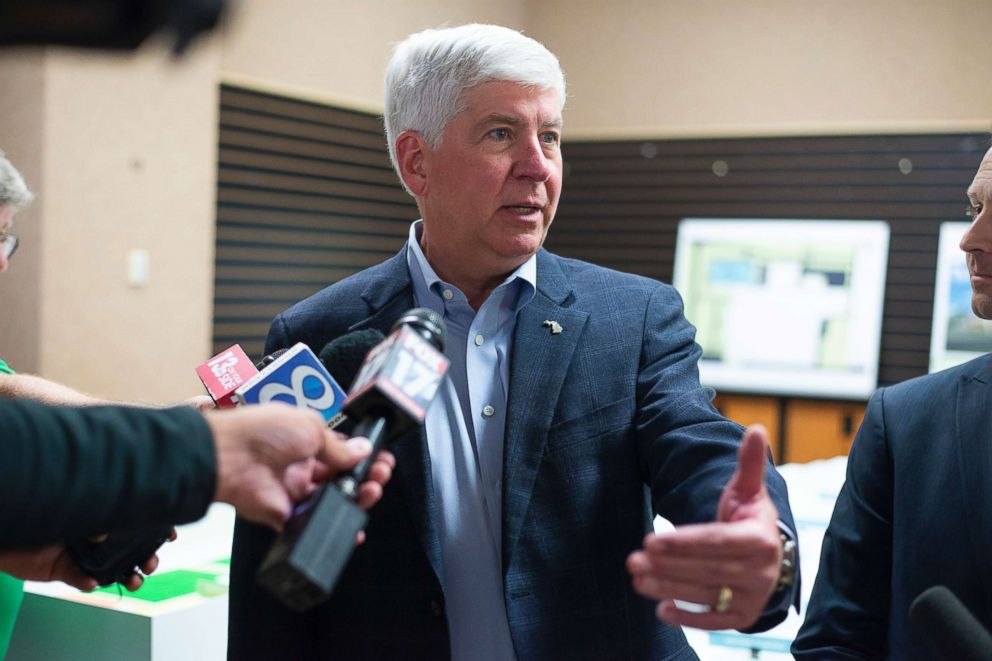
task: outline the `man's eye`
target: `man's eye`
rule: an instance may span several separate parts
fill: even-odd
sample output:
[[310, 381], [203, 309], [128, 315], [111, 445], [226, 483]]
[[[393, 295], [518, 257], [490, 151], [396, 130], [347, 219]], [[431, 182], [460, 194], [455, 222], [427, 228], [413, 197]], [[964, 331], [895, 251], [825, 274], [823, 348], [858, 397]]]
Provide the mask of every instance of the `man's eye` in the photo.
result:
[[560, 136], [555, 132], [547, 132], [542, 135], [542, 139], [545, 143], [550, 144], [556, 144], [560, 141]]
[[504, 128], [498, 128], [490, 131], [489, 134], [490, 137], [497, 140], [504, 140], [509, 137], [509, 133], [508, 129]]
[[982, 210], [982, 206], [979, 204], [969, 204], [965, 210], [965, 214], [970, 217], [975, 217], [981, 214]]

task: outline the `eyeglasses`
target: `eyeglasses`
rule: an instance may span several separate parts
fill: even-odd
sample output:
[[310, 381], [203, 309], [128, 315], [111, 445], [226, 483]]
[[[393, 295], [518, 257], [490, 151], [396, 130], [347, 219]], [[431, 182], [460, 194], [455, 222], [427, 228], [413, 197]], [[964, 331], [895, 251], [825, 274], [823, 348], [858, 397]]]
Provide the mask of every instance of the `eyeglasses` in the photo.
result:
[[10, 259], [16, 251], [19, 244], [18, 236], [8, 233], [0, 233], [0, 250], [6, 259]]

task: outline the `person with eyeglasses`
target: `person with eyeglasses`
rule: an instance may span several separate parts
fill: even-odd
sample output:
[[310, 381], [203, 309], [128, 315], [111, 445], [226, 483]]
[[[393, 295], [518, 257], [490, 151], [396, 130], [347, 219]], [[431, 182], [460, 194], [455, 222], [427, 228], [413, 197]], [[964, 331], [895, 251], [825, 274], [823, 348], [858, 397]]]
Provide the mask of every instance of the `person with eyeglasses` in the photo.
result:
[[5, 230], [0, 235], [0, 255], [6, 260], [5, 264], [8, 263], [16, 250], [18, 245], [18, 237], [15, 235]]
[[[0, 400], [30, 400], [48, 405], [81, 407], [86, 406], [117, 405], [150, 407], [154, 405], [110, 401], [87, 395], [68, 386], [35, 375], [15, 373], [4, 360], [0, 357]], [[28, 188], [23, 177], [0, 149], [0, 274], [7, 270], [19, 244], [19, 239], [12, 231], [15, 216], [31, 204], [35, 196]], [[23, 582], [4, 573], [0, 573], [0, 660], [5, 657], [23, 596]], [[213, 408], [212, 402], [208, 396], [196, 396], [182, 403], [201, 410]], [[0, 443], [7, 441], [4, 434], [8, 431], [0, 427]], [[9, 569], [0, 557], [0, 569]], [[3, 309], [3, 301], [0, 297], [0, 314]]]
[[19, 245], [18, 237], [11, 232], [14, 216], [20, 211], [31, 203], [34, 197], [27, 187], [21, 175], [6, 158], [4, 153], [0, 150], [0, 273], [8, 268], [10, 260]]
[[[18, 237], [10, 232], [15, 214], [30, 204], [34, 196], [28, 189], [23, 178], [0, 150], [0, 273], [8, 268], [10, 261], [18, 246]], [[0, 659], [4, 659], [23, 596], [22, 582], [6, 574], [0, 573]], [[5, 361], [0, 357], [0, 378], [14, 374]]]

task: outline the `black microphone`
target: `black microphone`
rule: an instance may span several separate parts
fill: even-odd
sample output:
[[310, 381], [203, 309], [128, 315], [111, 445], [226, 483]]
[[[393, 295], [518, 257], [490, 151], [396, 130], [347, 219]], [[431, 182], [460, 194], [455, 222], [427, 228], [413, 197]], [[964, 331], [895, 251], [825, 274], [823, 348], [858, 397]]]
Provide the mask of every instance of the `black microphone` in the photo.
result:
[[105, 586], [115, 583], [126, 584], [131, 575], [139, 570], [140, 565], [150, 558], [170, 537], [173, 529], [173, 525], [161, 525], [148, 528], [112, 532], [102, 542], [85, 539], [71, 541], [65, 545], [70, 555], [83, 572], [95, 579], [100, 586]]
[[348, 494], [364, 481], [378, 451], [387, 443], [423, 423], [427, 408], [435, 396], [450, 363], [443, 353], [444, 339], [444, 323], [440, 315], [428, 308], [414, 308], [397, 320], [389, 337], [380, 343], [367, 355], [343, 405], [345, 416], [359, 421], [351, 435], [367, 437], [373, 444], [373, 453], [350, 472], [337, 480], [338, 486]]
[[255, 368], [260, 371], [261, 371], [276, 361], [280, 357], [288, 351], [288, 348], [281, 348], [270, 354], [265, 355], [255, 364]]
[[[389, 337], [376, 344], [383, 335], [377, 331], [357, 331], [337, 339], [322, 350], [319, 355], [337, 382], [349, 382], [357, 370], [358, 375], [344, 406], [344, 414], [359, 421], [352, 435], [368, 437], [374, 447], [370, 456], [351, 471], [321, 489], [299, 506], [259, 567], [256, 580], [286, 606], [297, 612], [306, 611], [324, 601], [330, 594], [353, 552], [355, 536], [366, 526], [367, 514], [357, 506], [358, 488], [367, 475], [376, 455], [386, 442], [420, 423], [447, 369], [448, 362], [438, 348], [443, 346], [443, 321], [432, 311], [413, 310], [400, 319]], [[364, 365], [359, 359], [365, 355]]]
[[330, 342], [319, 352], [318, 357], [330, 374], [339, 385], [347, 391], [359, 372], [369, 352], [384, 339], [383, 333], [377, 329], [365, 329], [351, 332]]
[[930, 588], [921, 593], [912, 603], [909, 610], [910, 621], [921, 633], [921, 637], [929, 644], [931, 652], [937, 655], [933, 658], [950, 661], [992, 661], [992, 636], [948, 588], [939, 585]]

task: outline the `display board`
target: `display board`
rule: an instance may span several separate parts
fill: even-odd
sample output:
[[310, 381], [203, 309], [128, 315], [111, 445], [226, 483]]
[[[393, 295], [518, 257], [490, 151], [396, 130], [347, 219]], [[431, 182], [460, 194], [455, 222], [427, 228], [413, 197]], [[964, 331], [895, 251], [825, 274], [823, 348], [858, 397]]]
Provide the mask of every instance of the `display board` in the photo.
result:
[[929, 369], [931, 373], [963, 363], [978, 356], [992, 351], [992, 322], [980, 319], [972, 312], [970, 278], [965, 257], [959, 246], [962, 237], [971, 223], [965, 222], [945, 222], [940, 226], [931, 338]]
[[699, 364], [701, 382], [722, 391], [864, 399], [876, 388], [889, 233], [886, 221], [763, 220], [686, 218], [679, 223], [673, 283], [684, 298], [686, 316], [695, 326], [703, 354]]

